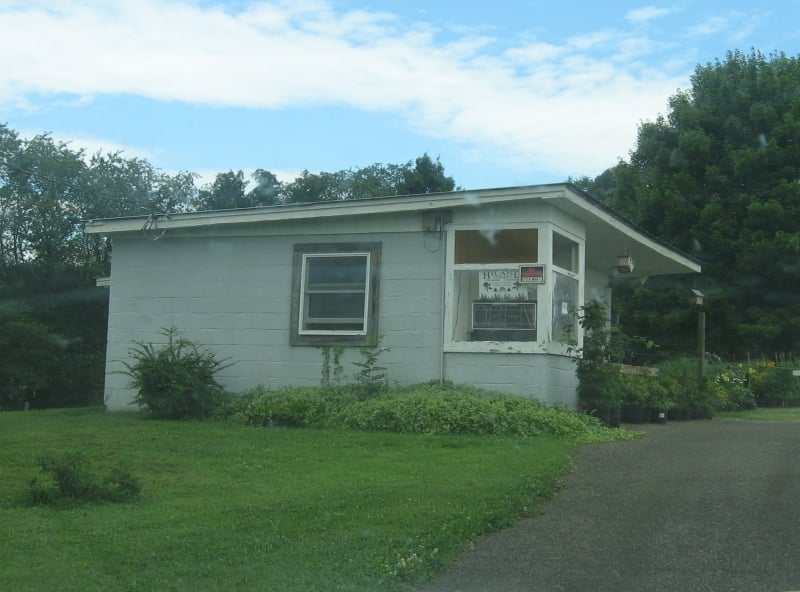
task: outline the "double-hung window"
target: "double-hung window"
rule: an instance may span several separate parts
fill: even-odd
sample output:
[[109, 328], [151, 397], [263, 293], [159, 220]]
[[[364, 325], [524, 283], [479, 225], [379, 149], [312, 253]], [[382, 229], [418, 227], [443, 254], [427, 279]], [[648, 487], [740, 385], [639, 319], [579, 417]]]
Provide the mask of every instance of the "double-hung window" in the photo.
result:
[[295, 246], [291, 341], [292, 345], [365, 344], [376, 334], [378, 274], [380, 255], [380, 243], [347, 243], [343, 244], [307, 244]]

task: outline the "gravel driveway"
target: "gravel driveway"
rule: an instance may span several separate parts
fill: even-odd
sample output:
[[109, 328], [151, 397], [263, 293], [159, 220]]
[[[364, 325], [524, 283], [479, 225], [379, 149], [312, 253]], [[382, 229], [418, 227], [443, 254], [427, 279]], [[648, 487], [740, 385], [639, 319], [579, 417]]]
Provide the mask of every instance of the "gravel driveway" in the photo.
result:
[[423, 591], [428, 592], [631, 591], [686, 592], [701, 591], [782, 592], [800, 589], [800, 422], [765, 422], [714, 420], [641, 426], [648, 436], [637, 441], [586, 446], [578, 453], [575, 470], [565, 481], [564, 489], [543, 507], [541, 515], [481, 539], [450, 568]]

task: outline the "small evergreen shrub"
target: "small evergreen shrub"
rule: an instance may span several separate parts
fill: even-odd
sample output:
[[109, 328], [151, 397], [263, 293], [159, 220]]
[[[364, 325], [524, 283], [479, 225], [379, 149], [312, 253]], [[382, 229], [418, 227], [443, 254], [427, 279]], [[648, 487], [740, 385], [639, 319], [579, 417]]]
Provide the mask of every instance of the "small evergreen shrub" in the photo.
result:
[[155, 418], [174, 419], [207, 417], [213, 413], [221, 401], [225, 389], [215, 380], [216, 373], [230, 365], [216, 359], [212, 352], [202, 350], [200, 345], [180, 336], [178, 330], [173, 327], [162, 331], [168, 342], [160, 348], [140, 341], [130, 352], [133, 363], [123, 362], [126, 369], [123, 373], [131, 377], [131, 386], [138, 391], [133, 402]]
[[88, 457], [80, 451], [69, 451], [59, 455], [42, 455], [38, 461], [41, 474], [31, 481], [29, 491], [29, 502], [36, 505], [64, 505], [97, 502], [125, 502], [135, 500], [141, 492], [141, 485], [138, 479], [131, 474], [127, 468], [120, 466], [114, 466], [105, 477], [100, 477], [91, 469]]
[[361, 347], [359, 350], [362, 357], [362, 361], [356, 361], [352, 363], [359, 369], [354, 377], [356, 381], [361, 387], [362, 396], [372, 396], [377, 394], [386, 389], [388, 385], [388, 378], [387, 369], [379, 364], [379, 359], [383, 353], [390, 352], [390, 348], [382, 347], [381, 343], [383, 336], [377, 336], [374, 341], [369, 345]]

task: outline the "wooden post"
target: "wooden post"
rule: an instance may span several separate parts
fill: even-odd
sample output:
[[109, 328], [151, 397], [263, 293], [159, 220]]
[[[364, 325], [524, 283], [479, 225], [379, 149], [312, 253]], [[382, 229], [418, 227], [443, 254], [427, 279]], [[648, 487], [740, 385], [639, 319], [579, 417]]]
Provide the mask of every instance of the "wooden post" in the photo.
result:
[[706, 331], [705, 324], [705, 311], [701, 309], [702, 310], [698, 310], [698, 333], [697, 337], [698, 351], [698, 375], [701, 382], [706, 375], [705, 343], [705, 335]]

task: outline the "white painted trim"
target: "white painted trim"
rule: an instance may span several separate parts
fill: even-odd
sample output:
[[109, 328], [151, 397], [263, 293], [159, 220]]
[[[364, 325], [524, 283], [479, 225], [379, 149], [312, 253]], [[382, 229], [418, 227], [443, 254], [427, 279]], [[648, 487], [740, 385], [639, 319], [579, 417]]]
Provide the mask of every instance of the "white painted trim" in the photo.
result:
[[445, 351], [449, 353], [459, 352], [464, 353], [500, 353], [523, 354], [535, 354], [548, 353], [544, 345], [538, 342], [510, 342], [488, 341], [454, 341], [450, 340], [445, 343]]
[[[370, 294], [371, 286], [370, 282], [372, 261], [370, 252], [329, 252], [312, 253], [302, 253], [301, 274], [299, 296], [298, 335], [306, 336], [311, 335], [366, 335], [368, 331]], [[343, 330], [326, 330], [320, 329], [308, 330], [303, 328], [303, 322], [305, 318], [305, 299], [307, 272], [307, 259], [314, 257], [366, 257], [366, 262], [364, 300], [363, 330], [359, 331]]]

